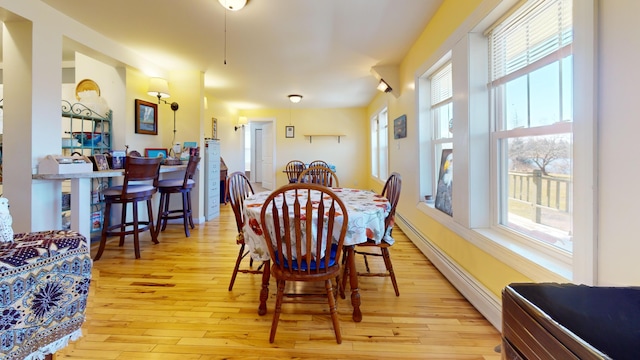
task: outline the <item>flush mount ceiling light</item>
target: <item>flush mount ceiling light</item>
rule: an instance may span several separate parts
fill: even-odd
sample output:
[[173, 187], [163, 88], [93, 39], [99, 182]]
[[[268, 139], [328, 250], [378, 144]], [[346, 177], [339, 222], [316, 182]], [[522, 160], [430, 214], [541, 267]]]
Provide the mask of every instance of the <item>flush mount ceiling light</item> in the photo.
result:
[[246, 5], [247, 1], [248, 0], [218, 0], [221, 5], [226, 9], [232, 11], [237, 11], [241, 9]]
[[303, 96], [302, 95], [292, 94], [287, 96], [292, 103], [298, 103], [302, 100]]

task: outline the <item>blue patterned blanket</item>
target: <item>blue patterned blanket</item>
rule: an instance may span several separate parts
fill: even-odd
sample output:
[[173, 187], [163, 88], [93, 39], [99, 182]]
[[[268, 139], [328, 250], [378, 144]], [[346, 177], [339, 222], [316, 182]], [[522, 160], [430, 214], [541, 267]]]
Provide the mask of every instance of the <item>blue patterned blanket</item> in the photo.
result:
[[37, 232], [15, 234], [13, 243], [0, 243], [0, 359], [41, 359], [45, 353], [53, 353], [81, 335], [80, 327], [83, 323], [90, 283], [92, 263], [87, 238], [73, 231], [43, 231]]

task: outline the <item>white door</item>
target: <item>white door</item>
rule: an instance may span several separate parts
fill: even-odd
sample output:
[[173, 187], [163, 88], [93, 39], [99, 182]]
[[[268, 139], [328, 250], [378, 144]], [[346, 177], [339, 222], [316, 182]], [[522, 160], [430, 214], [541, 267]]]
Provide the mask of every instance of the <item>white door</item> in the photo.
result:
[[262, 127], [263, 131], [262, 132], [262, 186], [266, 189], [270, 190], [274, 189], [275, 177], [273, 167], [274, 160], [273, 157], [274, 148], [273, 133], [273, 124], [270, 122], [265, 122]]
[[263, 179], [262, 180], [263, 167], [262, 169], [263, 146], [263, 133], [262, 128], [256, 126], [254, 133], [254, 141], [251, 178], [251, 181], [258, 183], [262, 183]]

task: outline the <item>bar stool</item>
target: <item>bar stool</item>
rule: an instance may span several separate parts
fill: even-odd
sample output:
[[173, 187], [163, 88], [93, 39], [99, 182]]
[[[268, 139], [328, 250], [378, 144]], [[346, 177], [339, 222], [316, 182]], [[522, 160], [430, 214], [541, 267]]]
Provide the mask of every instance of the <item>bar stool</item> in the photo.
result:
[[[139, 233], [149, 230], [154, 244], [158, 243], [153, 221], [151, 198], [157, 191], [158, 181], [161, 158], [128, 157], [125, 162], [123, 185], [112, 186], [102, 191], [105, 199], [105, 205], [100, 244], [94, 261], [99, 260], [105, 248], [107, 237], [112, 236], [120, 236], [119, 246], [123, 246], [125, 235], [133, 235], [135, 254], [136, 259], [140, 258], [139, 241]], [[109, 226], [110, 209], [113, 203], [122, 205], [121, 223]], [[138, 204], [141, 201], [146, 201], [148, 221], [139, 221], [138, 212]], [[127, 222], [127, 206], [130, 202], [132, 204], [133, 214], [131, 221]]]
[[[190, 236], [189, 226], [191, 229], [195, 228], [192, 216], [191, 195], [191, 191], [195, 184], [194, 175], [201, 157], [191, 156], [187, 165], [186, 171], [183, 179], [172, 179], [160, 180], [158, 184], [158, 189], [161, 195], [158, 213], [158, 222], [156, 228], [156, 234], [165, 230], [169, 219], [177, 219], [182, 218], [186, 237]], [[182, 193], [182, 209], [169, 210], [170, 196], [173, 193]]]

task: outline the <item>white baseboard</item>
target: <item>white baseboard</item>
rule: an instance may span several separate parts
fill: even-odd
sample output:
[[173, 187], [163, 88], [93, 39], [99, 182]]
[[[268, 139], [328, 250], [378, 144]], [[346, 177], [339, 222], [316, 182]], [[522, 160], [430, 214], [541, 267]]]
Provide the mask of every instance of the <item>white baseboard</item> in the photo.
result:
[[432, 243], [402, 216], [396, 213], [396, 223], [407, 236], [434, 265], [447, 279], [498, 331], [501, 331], [501, 300], [479, 282]]

